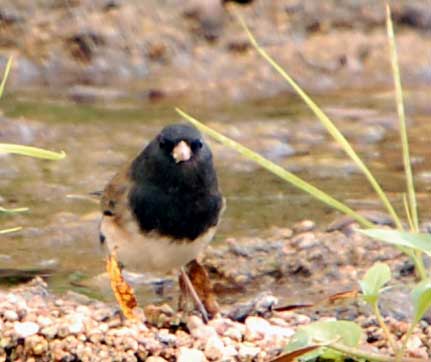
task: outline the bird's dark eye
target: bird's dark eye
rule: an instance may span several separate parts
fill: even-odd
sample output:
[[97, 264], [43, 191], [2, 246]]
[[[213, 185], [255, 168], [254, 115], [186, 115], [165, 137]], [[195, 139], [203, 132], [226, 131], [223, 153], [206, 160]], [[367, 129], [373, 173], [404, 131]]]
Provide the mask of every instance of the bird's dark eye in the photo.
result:
[[159, 139], [159, 144], [161, 148], [166, 150], [170, 152], [173, 148], [175, 143], [165, 138], [161, 137]]
[[195, 152], [201, 148], [202, 148], [203, 144], [201, 140], [196, 140], [192, 141], [190, 146], [191, 146], [192, 151]]

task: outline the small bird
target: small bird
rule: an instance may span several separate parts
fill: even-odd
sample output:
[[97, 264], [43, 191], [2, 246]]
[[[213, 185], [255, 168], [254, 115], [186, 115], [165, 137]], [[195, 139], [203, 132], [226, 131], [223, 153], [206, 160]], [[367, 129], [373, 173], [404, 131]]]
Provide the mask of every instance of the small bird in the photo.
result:
[[[215, 234], [224, 205], [224, 199], [219, 190], [217, 176], [213, 164], [211, 151], [198, 130], [192, 126], [183, 124], [175, 124], [166, 127], [155, 137], [133, 161], [129, 163], [114, 176], [104, 189], [101, 200], [102, 218], [100, 225], [100, 242], [107, 245], [110, 252], [115, 254], [125, 269], [141, 272], [164, 273], [180, 268], [183, 281], [195, 298], [198, 298], [183, 267], [194, 259], [204, 250]], [[204, 320], [206, 311], [201, 310]], [[199, 300], [195, 300], [199, 307]]]

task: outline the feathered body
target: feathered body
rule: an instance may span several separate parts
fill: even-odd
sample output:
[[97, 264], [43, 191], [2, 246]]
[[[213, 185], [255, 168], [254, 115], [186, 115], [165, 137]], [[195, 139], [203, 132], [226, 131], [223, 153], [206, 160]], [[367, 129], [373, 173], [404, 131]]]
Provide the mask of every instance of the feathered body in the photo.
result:
[[[101, 239], [111, 251], [115, 251], [119, 260], [129, 269], [142, 272], [165, 272], [182, 266], [195, 258], [206, 246], [214, 235], [223, 206], [223, 199], [219, 191], [217, 179], [213, 165], [211, 151], [195, 128], [187, 125], [174, 125], [167, 127], [155, 138], [148, 145], [137, 157], [122, 170], [116, 174], [105, 188], [101, 201], [103, 215], [100, 228]], [[180, 142], [190, 148], [190, 157], [184, 161], [178, 161], [172, 156]]]

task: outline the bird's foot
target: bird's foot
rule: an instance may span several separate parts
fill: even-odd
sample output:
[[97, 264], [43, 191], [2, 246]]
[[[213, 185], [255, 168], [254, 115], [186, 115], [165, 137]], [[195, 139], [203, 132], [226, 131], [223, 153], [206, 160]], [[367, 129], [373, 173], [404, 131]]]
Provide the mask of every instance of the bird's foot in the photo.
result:
[[194, 303], [201, 314], [204, 321], [206, 324], [208, 322], [209, 318], [215, 315], [219, 312], [219, 307], [212, 289], [212, 286], [207, 272], [204, 267], [195, 260], [193, 260], [184, 267], [181, 268], [180, 281], [180, 286], [182, 293], [179, 300], [180, 306], [184, 304], [183, 297], [186, 293], [190, 295]]
[[206, 324], [209, 321], [208, 314], [202, 302], [191, 281], [189, 277], [183, 267], [181, 269], [181, 278], [187, 292], [189, 293], [197, 308], [201, 314], [203, 320]]

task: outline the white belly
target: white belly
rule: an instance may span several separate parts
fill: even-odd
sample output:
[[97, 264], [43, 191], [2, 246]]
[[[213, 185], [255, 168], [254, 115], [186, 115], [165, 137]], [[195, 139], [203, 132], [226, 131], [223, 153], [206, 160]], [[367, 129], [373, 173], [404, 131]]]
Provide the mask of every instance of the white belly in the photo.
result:
[[136, 230], [129, 230], [135, 226], [129, 224], [128, 231], [122, 228], [121, 229], [108, 218], [104, 217], [101, 224], [101, 232], [105, 235], [105, 240], [110, 252], [115, 252], [120, 262], [123, 263], [127, 270], [145, 273], [165, 273], [177, 268], [179, 268], [197, 257], [200, 252], [204, 250], [215, 234], [216, 227], [210, 228], [202, 237], [197, 239], [192, 242], [186, 240], [179, 242], [166, 237], [155, 239], [155, 236], [150, 233], [144, 236]]

